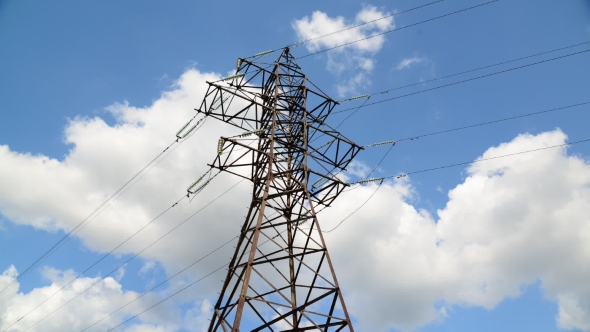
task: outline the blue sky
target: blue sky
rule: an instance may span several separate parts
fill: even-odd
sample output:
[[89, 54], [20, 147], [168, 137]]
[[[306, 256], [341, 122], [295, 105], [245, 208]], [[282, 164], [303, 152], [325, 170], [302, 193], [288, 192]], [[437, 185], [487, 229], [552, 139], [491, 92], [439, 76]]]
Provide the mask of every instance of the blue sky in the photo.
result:
[[[258, 1], [228, 3], [177, 1], [78, 2], [0, 1], [0, 95], [2, 114], [0, 125], [0, 270], [23, 270], [167, 145], [178, 127], [189, 119], [203, 94], [206, 79], [230, 73], [237, 58], [291, 44], [316, 31], [329, 31], [329, 25], [358, 23], [357, 13], [391, 13], [427, 3], [403, 1], [274, 3]], [[590, 142], [570, 147], [487, 163], [472, 169], [464, 166], [417, 174], [407, 180], [388, 183], [374, 200], [348, 221], [342, 233], [327, 238], [329, 248], [334, 247], [336, 271], [343, 270], [343, 286], [350, 285], [351, 313], [364, 330], [473, 331], [533, 331], [590, 330], [590, 290], [580, 281], [590, 277], [590, 270], [575, 263], [590, 257], [588, 221], [583, 202], [588, 202]], [[338, 100], [371, 93], [590, 41], [590, 2], [585, 0], [559, 1], [501, 1], [387, 34], [366, 48], [353, 46], [297, 60], [311, 81]], [[362, 108], [338, 129], [360, 145], [412, 136], [589, 101], [590, 53], [582, 54]], [[0, 295], [0, 328], [14, 323], [15, 304], [32, 309], [44, 299], [39, 292], [64, 283], [59, 274], [70, 269], [77, 274], [181, 196], [187, 182], [199, 175], [213, 155], [214, 141], [229, 128], [208, 122], [203, 132], [143, 178], [116, 203], [19, 283], [18, 293]], [[380, 166], [376, 176], [386, 176], [590, 138], [588, 131], [590, 105], [398, 143]], [[242, 184], [234, 199], [213, 206], [180, 235], [170, 234], [160, 247], [131, 261], [114, 281], [122, 288], [104, 299], [85, 298], [89, 301], [119, 304], [95, 310], [110, 313], [136, 292], [142, 293], [211, 250], [236, 231], [245, 212], [247, 187]], [[158, 314], [142, 316], [123, 325], [124, 331], [191, 331], [206, 299], [212, 299], [223, 275], [213, 275], [214, 281], [163, 304]], [[84, 274], [84, 281], [107, 274], [200, 206], [197, 200], [140, 236]], [[589, 49], [590, 43], [569, 49], [447, 79], [371, 97], [367, 103]], [[446, 0], [396, 17], [386, 26], [361, 31], [368, 34], [405, 26], [477, 4], [466, 0]], [[145, 306], [208, 273], [229, 257], [224, 251], [147, 296]], [[422, 245], [434, 233], [450, 243], [448, 251], [433, 253], [428, 267], [408, 266], [404, 274], [386, 267], [405, 266], [400, 257], [421, 257], [431, 251]], [[351, 37], [335, 35], [292, 49], [297, 58]], [[360, 154], [357, 161], [372, 169], [387, 148], [371, 148]], [[451, 276], [464, 268], [466, 284], [498, 286], [480, 295]], [[375, 188], [368, 186], [343, 199], [343, 207], [365, 200]], [[344, 244], [368, 247], [365, 252], [378, 267], [364, 264]], [[366, 228], [397, 224], [395, 236], [382, 239]], [[220, 177], [222, 182], [205, 195], [212, 199], [237, 181], [230, 176]], [[383, 296], [370, 301], [361, 294], [373, 294], [365, 283], [386, 286]], [[349, 210], [326, 212], [326, 224], [336, 224]], [[528, 254], [514, 261], [500, 248], [508, 247]], [[66, 331], [60, 325], [39, 323], [36, 331]], [[375, 280], [346, 270], [355, 267], [369, 274], [391, 275]], [[92, 315], [87, 321], [70, 323], [71, 331], [78, 331], [96, 320]], [[31, 319], [7, 331], [21, 331], [41, 317], [31, 313]], [[524, 272], [515, 262], [542, 261]], [[416, 220], [417, 229], [402, 231], [406, 219]], [[336, 110], [360, 105], [363, 101], [343, 102]], [[112, 327], [132, 315], [131, 311], [115, 317]], [[463, 257], [474, 242], [481, 251]], [[332, 116], [333, 125], [343, 120], [345, 113]], [[215, 218], [222, 225], [211, 225], [207, 218]], [[424, 281], [424, 285], [412, 285], [408, 280]], [[579, 245], [557, 250], [577, 240]], [[309, 22], [307, 30], [296, 22]], [[366, 309], [378, 304], [385, 309]], [[558, 238], [543, 239], [546, 233]]]

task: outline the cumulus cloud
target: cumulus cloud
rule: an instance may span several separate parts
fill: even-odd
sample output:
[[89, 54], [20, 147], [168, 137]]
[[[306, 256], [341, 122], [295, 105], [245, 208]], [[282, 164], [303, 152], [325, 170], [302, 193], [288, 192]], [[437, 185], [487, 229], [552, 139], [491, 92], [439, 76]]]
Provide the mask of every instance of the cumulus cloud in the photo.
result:
[[[586, 264], [590, 258], [590, 166], [582, 157], [571, 155], [563, 148], [478, 163], [468, 167], [465, 181], [448, 191], [448, 204], [434, 216], [411, 205], [418, 195], [409, 178], [384, 183], [367, 205], [333, 232], [326, 234], [327, 244], [350, 311], [360, 324], [359, 330], [385, 331], [390, 327], [408, 330], [445, 317], [453, 306], [479, 306], [492, 309], [505, 298], [519, 296], [523, 286], [539, 281], [547, 297], [557, 302], [556, 324], [563, 328], [588, 329], [590, 267]], [[193, 70], [183, 73], [173, 88], [147, 107], [139, 108], [123, 103], [107, 108], [117, 123], [110, 125], [100, 118], [75, 118], [65, 128], [65, 142], [71, 145], [70, 153], [61, 160], [11, 150], [8, 146], [0, 146], [0, 183], [0, 212], [11, 222], [46, 230], [70, 230], [92, 210], [174, 139], [174, 134], [192, 115], [206, 88], [204, 81], [218, 79], [219, 75]], [[84, 228], [77, 236], [93, 251], [108, 252], [183, 195], [188, 184], [202, 174], [215, 154], [216, 142], [220, 135], [232, 135], [235, 130], [216, 121], [208, 121], [193, 139], [182, 144], [130, 190]], [[160, 264], [169, 275], [183, 268], [237, 234], [250, 200], [249, 187], [244, 183], [140, 255], [143, 259]], [[137, 253], [238, 181], [233, 176], [220, 175], [211, 186], [191, 203], [183, 201], [118, 250], [116, 254]], [[211, 304], [221, 285], [221, 274], [203, 280], [188, 292], [180, 293], [175, 303], [191, 303], [195, 306], [183, 318], [178, 311], [164, 311], [144, 317], [141, 322], [156, 330], [180, 326], [182, 320], [204, 323], [210, 316]], [[70, 271], [45, 272], [52, 285], [36, 288], [28, 294], [14, 292], [0, 299], [2, 324], [18, 319], [20, 312], [39, 303], [48, 293], [73, 276]], [[556, 130], [536, 135], [522, 135], [484, 151], [482, 158], [563, 143], [567, 138], [563, 132]], [[370, 196], [377, 187], [369, 184], [347, 192], [320, 216], [323, 230], [332, 228]], [[134, 298], [138, 294], [123, 290], [117, 280], [108, 277], [101, 285], [102, 292], [88, 291], [82, 299], [94, 300], [96, 313], [106, 313]], [[168, 288], [156, 295], [160, 298], [215, 269], [229, 260], [232, 248], [228, 246], [171, 281]], [[55, 296], [61, 301], [95, 279], [87, 276], [74, 282], [63, 296]], [[351, 175], [362, 176], [368, 169], [360, 163], [353, 167]], [[16, 270], [8, 270], [0, 279], [5, 283], [16, 279]], [[74, 317], [64, 317], [62, 322], [79, 326]], [[55, 317], [55, 331], [65, 331]], [[89, 320], [91, 314], [71, 312]], [[137, 301], [134, 314], [145, 302]], [[143, 271], [153, 268], [149, 262]]]
[[[380, 18], [391, 15], [372, 6], [365, 6], [357, 14], [354, 20], [348, 20], [341, 16], [331, 17], [320, 11], [313, 12], [311, 17], [307, 16], [293, 22], [292, 26], [299, 40], [311, 40], [305, 44], [308, 51], [313, 52], [338, 46], [349, 43], [351, 44], [327, 52], [327, 68], [337, 76], [339, 82], [336, 86], [337, 93], [341, 97], [348, 96], [357, 93], [359, 89], [367, 87], [371, 82], [368, 74], [374, 69], [375, 63], [374, 55], [382, 48], [386, 38], [382, 35], [364, 39], [395, 27], [393, 17]], [[338, 33], [331, 33], [344, 29], [348, 29]], [[365, 24], [355, 28], [351, 28], [360, 24]], [[325, 37], [317, 38], [324, 35], [329, 35]]]
[[[507, 297], [519, 297], [522, 287], [540, 281], [547, 297], [557, 302], [559, 309], [557, 324], [562, 327], [588, 330], [590, 290], [587, 282], [590, 278], [590, 267], [586, 263], [590, 258], [590, 166], [582, 157], [569, 155], [565, 147], [474, 164], [467, 169], [468, 176], [463, 183], [448, 192], [449, 200], [445, 208], [438, 211], [436, 217], [414, 207], [409, 203], [416, 194], [408, 180], [384, 184], [374, 197], [359, 213], [348, 220], [336, 231], [326, 236], [350, 310], [360, 319], [362, 330], [383, 331], [392, 326], [402, 330], [410, 330], [438, 319], [443, 319], [447, 308], [454, 306], [480, 306], [491, 310]], [[556, 130], [536, 135], [520, 135], [512, 141], [487, 150], [481, 157], [486, 158], [565, 142], [566, 136], [562, 131]], [[350, 191], [337, 202], [332, 211], [324, 216], [325, 229], [329, 229], [364, 201], [375, 190], [375, 184]]]
[[[70, 121], [65, 129], [65, 143], [73, 146], [63, 160], [13, 151], [7, 145], [0, 145], [0, 181], [4, 184], [0, 189], [0, 212], [12, 222], [50, 231], [59, 230], [70, 231], [93, 210], [175, 139], [175, 132], [195, 114], [193, 109], [199, 105], [207, 86], [205, 82], [219, 79], [219, 75], [190, 70], [182, 75], [172, 90], [163, 93], [161, 97], [148, 107], [138, 108], [122, 103], [111, 105], [106, 109], [116, 120], [116, 124], [110, 125], [100, 118], [77, 118]], [[206, 171], [216, 152], [216, 144], [219, 136], [236, 134], [236, 130], [217, 121], [208, 121], [193, 137], [199, 137], [181, 144], [129, 190], [100, 214], [87, 223], [77, 235], [90, 249], [100, 252], [108, 252], [186, 194], [187, 186]], [[250, 187], [243, 183], [220, 200], [191, 219], [171, 235], [166, 237], [142, 254], [142, 258], [162, 262], [168, 271], [183, 267], [188, 260], [196, 260], [195, 253], [207, 253], [209, 249], [217, 246], [217, 240], [225, 236], [229, 239], [235, 236], [233, 230], [238, 229]], [[199, 196], [191, 202], [185, 199], [115, 252], [119, 254], [136, 253], [169, 231], [238, 181], [234, 177], [222, 174]], [[226, 201], [245, 202], [234, 208], [218, 209]], [[214, 255], [211, 260], [202, 262], [206, 271], [216, 263]], [[231, 220], [230, 224], [213, 222], [221, 218]], [[200, 275], [198, 267], [189, 272]], [[229, 254], [221, 251], [222, 258]]]
[[[0, 277], [0, 289], [13, 282], [17, 285], [12, 287], [0, 298], [0, 329], [10, 332], [22, 331], [26, 329], [30, 331], [57, 332], [79, 331], [98, 321], [91, 329], [109, 329], [122, 324], [116, 331], [133, 332], [171, 332], [183, 328], [193, 331], [203, 331], [205, 316], [210, 317], [209, 301], [194, 301], [185, 304], [189, 308], [184, 315], [180, 309], [178, 303], [164, 303], [138, 316], [138, 319], [124, 325], [126, 320], [149, 308], [162, 299], [162, 294], [150, 293], [143, 296], [135, 292], [124, 290], [115, 278], [108, 277], [101, 281], [99, 277], [84, 277], [76, 280], [43, 304], [31, 312], [35, 307], [65, 285], [76, 276], [76, 272], [69, 270], [64, 271], [45, 267], [42, 274], [50, 285], [35, 288], [27, 293], [19, 292], [19, 283], [15, 281], [18, 274], [14, 266], [10, 266]], [[88, 292], [68, 303], [72, 299], [83, 289], [97, 283]], [[122, 309], [107, 317], [117, 308]]]
[[[87, 287], [98, 281], [98, 278], [82, 278], [77, 280], [30, 314], [25, 316], [42, 301], [69, 282], [76, 275], [72, 270], [62, 271], [46, 267], [43, 271], [43, 276], [51, 285], [36, 288], [27, 293], [18, 292], [18, 284], [9, 289], [0, 299], [0, 329], [11, 331], [22, 331], [46, 316], [77, 294], [80, 289]], [[91, 323], [109, 314], [112, 306], [123, 305], [137, 297], [137, 293], [122, 290], [121, 285], [113, 278], [106, 278], [95, 286], [92, 291], [75, 300], [80, 302], [69, 304], [30, 329], [29, 331], [60, 331], [78, 331], [86, 327]], [[144, 309], [153, 298], [153, 294], [149, 294], [118, 313], [106, 319], [99, 325], [103, 328], [116, 326], [130, 313]], [[3, 288], [14, 281], [18, 274], [15, 268], [11, 266], [0, 277], [0, 287]], [[9, 327], [14, 322], [18, 322]]]
[[[307, 16], [293, 22], [292, 26], [300, 40], [314, 39], [305, 44], [307, 48], [310, 52], [315, 52], [325, 48], [330, 48], [366, 38], [374, 34], [388, 30], [394, 27], [393, 17], [388, 17], [371, 23], [367, 23], [390, 14], [383, 12], [372, 6], [366, 6], [357, 14], [354, 20], [348, 21], [343, 17], [339, 16], [334, 18], [329, 17], [326, 13], [319, 11], [312, 12], [311, 18]], [[375, 52], [379, 51], [385, 42], [385, 38], [381, 35], [354, 43], [337, 49], [341, 52], [347, 49], [353, 49], [360, 52]], [[353, 25], [366, 24], [356, 28], [351, 28]], [[343, 29], [349, 29], [338, 33], [330, 34]], [[321, 38], [317, 38], [327, 34], [331, 35]]]

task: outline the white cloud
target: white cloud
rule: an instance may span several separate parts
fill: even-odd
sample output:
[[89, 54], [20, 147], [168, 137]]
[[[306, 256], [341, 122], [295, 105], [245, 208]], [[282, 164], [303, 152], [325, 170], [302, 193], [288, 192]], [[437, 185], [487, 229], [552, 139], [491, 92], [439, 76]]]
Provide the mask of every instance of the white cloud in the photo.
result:
[[147, 324], [138, 324], [130, 327], [124, 330], [126, 332], [171, 332], [175, 330], [174, 328], [158, 326], [155, 326]]
[[[507, 297], [519, 296], [522, 286], [539, 280], [547, 297], [558, 303], [556, 323], [559, 327], [588, 329], [590, 267], [586, 264], [590, 258], [590, 165], [579, 157], [569, 156], [563, 148], [488, 161], [470, 166], [465, 181], [448, 192], [449, 203], [434, 217], [410, 204], [417, 195], [409, 180], [385, 183], [370, 202], [335, 231], [325, 236], [350, 311], [361, 323], [357, 330], [384, 331], [389, 327], [410, 329], [452, 314], [451, 307], [455, 305], [494, 307]], [[65, 131], [65, 140], [73, 147], [63, 160], [13, 151], [7, 146], [0, 146], [0, 184], [0, 212], [13, 222], [48, 230], [72, 228], [173, 139], [174, 133], [193, 113], [203, 95], [206, 80], [214, 80], [220, 76], [189, 69], [178, 81], [176, 85], [148, 107], [136, 108], [127, 104], [115, 104], [108, 109], [118, 122], [111, 127], [101, 118], [78, 118], [70, 121]], [[189, 183], [203, 173], [215, 152], [216, 142], [220, 135], [232, 135], [232, 129], [210, 119], [194, 139], [183, 144], [101, 215], [87, 225], [78, 236], [90, 249], [100, 252], [109, 251], [180, 197]], [[249, 200], [248, 186], [244, 185], [233, 191], [141, 255], [142, 259], [161, 263], [168, 274], [174, 273], [235, 235], [241, 225]], [[138, 252], [237, 181], [234, 177], [223, 175], [191, 204], [183, 202], [120, 249], [117, 254]], [[72, 276], [69, 272], [46, 272], [53, 284], [24, 294], [14, 291], [7, 297], [0, 297], [1, 324], [12, 321], [41, 301], [47, 293]], [[115, 279], [106, 278], [100, 293], [89, 291], [80, 298], [95, 302], [88, 308], [106, 314], [135, 297], [136, 293], [124, 291]], [[320, 216], [323, 230], [330, 229], [371, 195], [376, 186], [370, 185], [347, 192]], [[507, 143], [488, 149], [482, 158], [562, 143], [567, 138], [560, 130], [534, 135], [522, 135]], [[202, 302], [221, 288], [220, 274], [204, 280], [188, 292], [180, 293], [176, 303], [191, 301], [195, 306], [188, 318], [201, 322], [210, 316], [210, 302]], [[196, 277], [200, 277], [227, 261], [232, 249], [228, 247], [183, 274], [161, 293], [169, 294]], [[167, 309], [142, 318], [142, 323], [154, 329], [181, 325], [178, 312]], [[62, 323], [76, 326], [78, 317], [55, 315], [54, 331], [64, 331]], [[15, 279], [16, 270], [8, 270], [0, 279], [4, 283]], [[81, 289], [95, 278], [81, 278], [71, 285]], [[95, 318], [76, 310], [68, 315], [78, 314], [87, 322]], [[74, 296], [74, 292], [68, 288], [58, 301]], [[45, 311], [41, 310], [32, 317], [42, 316]], [[144, 302], [138, 300], [136, 311]]]
[[200, 302], [201, 303], [196, 302], [193, 309], [188, 310], [185, 319], [187, 328], [191, 331], [198, 332], [205, 332], [208, 330], [209, 322], [212, 316], [213, 312], [213, 307], [209, 300], [205, 300]]
[[[305, 44], [308, 51], [313, 52], [349, 43], [351, 44], [337, 48], [327, 53], [327, 68], [338, 77], [336, 87], [339, 97], [349, 96], [357, 92], [358, 88], [365, 88], [372, 83], [367, 76], [375, 67], [374, 55], [382, 48], [386, 38], [382, 35], [367, 39], [364, 38], [395, 28], [393, 17], [376, 20], [390, 14], [382, 11], [373, 6], [365, 6], [357, 14], [354, 20], [348, 20], [340, 16], [332, 18], [322, 11], [314, 11], [310, 17], [306, 16], [293, 22], [292, 26], [299, 40], [313, 39]], [[350, 27], [364, 23], [368, 23], [354, 29]], [[332, 34], [330, 33], [347, 28], [348, 30]], [[320, 38], [316, 38], [327, 34], [331, 35]]]
[[[150, 106], [138, 109], [125, 103], [111, 105], [107, 109], [118, 122], [111, 127], [101, 118], [77, 118], [70, 121], [65, 129], [65, 142], [73, 146], [63, 160], [13, 151], [6, 145], [0, 146], [0, 212], [14, 223], [50, 230], [62, 229], [67, 232], [73, 228], [174, 139], [176, 131], [193, 115], [200, 102], [207, 86], [205, 82], [219, 79], [220, 75], [199, 72], [193, 69], [184, 73], [171, 90], [166, 92]], [[100, 252], [108, 252], [147, 223], [186, 193], [186, 187], [208, 169], [207, 163], [211, 162], [216, 154], [216, 144], [220, 135], [234, 135], [236, 130], [217, 121], [208, 121], [194, 137], [181, 145], [156, 166], [133, 187], [90, 222], [77, 235], [90, 249]], [[247, 203], [221, 210], [217, 208], [228, 202], [246, 202], [249, 189], [247, 183], [243, 183], [168, 236], [143, 253], [140, 258], [161, 262], [168, 272], [177, 270], [197, 259], [195, 253], [204, 255], [221, 240], [231, 239], [241, 223], [243, 209]], [[222, 173], [203, 193], [190, 203], [184, 200], [115, 252], [116, 254], [137, 253], [237, 182], [235, 177]], [[217, 257], [227, 257], [232, 246], [230, 245], [189, 271], [194, 277], [217, 266]], [[205, 294], [214, 294], [203, 281]], [[223, 223], [210, 221], [220, 219], [231, 220]]]
[[353, 160], [349, 165], [347, 168], [346, 174], [350, 174], [355, 176], [359, 178], [364, 178], [368, 175], [371, 170], [371, 169], [368, 165], [363, 162]]
[[[99, 277], [78, 279], [58, 293], [37, 309], [28, 314], [35, 307], [69, 282], [77, 274], [71, 270], [63, 271], [45, 267], [43, 271], [44, 278], [51, 283], [47, 286], [37, 287], [27, 293], [19, 292], [19, 282], [0, 297], [0, 330], [10, 332], [22, 331], [30, 327], [30, 332], [77, 332], [104, 318], [116, 309], [128, 305], [92, 327], [91, 330], [105, 330], [124, 323], [128, 319], [144, 311], [131, 325], [124, 324], [114, 331], [135, 332], [171, 332], [183, 328], [190, 331], [199, 332], [206, 330], [206, 325], [211, 314], [209, 301], [192, 301], [186, 313], [182, 314], [177, 302], [167, 301], [152, 309], [145, 311], [162, 298], [163, 294], [149, 293], [140, 298], [138, 293], [126, 290], [113, 278], [108, 277], [101, 281]], [[18, 274], [14, 266], [10, 266], [0, 277], [0, 289], [15, 281]], [[84, 289], [96, 283], [99, 282], [88, 292], [68, 303], [66, 303]], [[58, 310], [54, 310], [66, 304]]]
[[340, 52], [347, 49], [352, 49], [363, 53], [366, 52], [374, 53], [380, 50], [386, 40], [383, 35], [356, 42], [369, 36], [394, 28], [393, 16], [375, 22], [366, 24], [357, 28], [353, 28], [324, 37], [320, 38], [318, 37], [351, 27], [358, 24], [366, 23], [384, 16], [389, 15], [389, 13], [383, 12], [372, 6], [366, 6], [357, 14], [354, 21], [347, 22], [344, 17], [339, 16], [334, 18], [329, 17], [326, 13], [319, 11], [312, 12], [311, 18], [307, 16], [293, 22], [292, 26], [300, 40], [305, 40], [317, 38], [305, 44], [307, 49], [311, 52], [315, 52], [325, 48], [329, 48], [352, 42], [355, 43], [336, 49]]
[[[505, 298], [520, 296], [522, 287], [539, 281], [547, 297], [556, 301], [559, 307], [558, 326], [589, 330], [590, 266], [586, 263], [590, 258], [590, 165], [579, 157], [567, 155], [566, 148], [561, 148], [479, 163], [469, 166], [466, 180], [449, 192], [449, 201], [436, 220], [425, 211], [414, 208], [408, 201], [412, 199], [413, 190], [409, 182], [385, 183], [370, 202], [336, 231], [327, 235], [328, 244], [350, 309], [361, 322], [361, 330], [383, 331], [392, 326], [405, 331], [445, 317], [436, 304], [443, 303], [443, 308], [455, 305], [477, 306], [492, 309]], [[509, 142], [487, 150], [483, 158], [563, 143], [566, 137], [560, 130], [534, 135], [522, 135]], [[363, 202], [375, 190], [373, 185], [347, 192], [322, 219], [324, 229], [329, 229]]]
[[414, 56], [415, 57], [406, 58], [401, 60], [395, 67], [396, 70], [401, 70], [409, 68], [413, 65], [416, 64], [421, 63], [425, 61], [425, 59], [420, 57]]
[[[95, 283], [99, 278], [82, 278], [78, 279], [33, 312], [25, 316], [28, 312], [63, 286], [76, 275], [72, 270], [64, 271], [47, 268], [43, 270], [43, 275], [51, 284], [47, 286], [35, 288], [28, 293], [18, 292], [18, 283], [5, 292], [0, 299], [0, 330], [22, 331], [46, 316], [76, 295], [78, 291]], [[109, 314], [113, 307], [121, 306], [136, 298], [138, 294], [130, 291], [124, 291], [119, 283], [113, 278], [107, 278], [100, 282], [90, 291], [65, 306], [29, 330], [33, 332], [38, 331], [51, 332], [78, 331]], [[148, 306], [150, 302], [154, 300], [155, 294], [148, 294], [143, 298], [100, 323], [98, 326], [105, 328], [112, 327], [118, 324], [127, 316]], [[12, 265], [0, 276], [0, 287], [3, 288], [14, 281], [17, 276], [17, 271]], [[19, 321], [8, 329], [11, 324], [19, 319]]]
[[[559, 312], [557, 316], [557, 321], [559, 329], [570, 330], [578, 329], [584, 331], [590, 331], [590, 301], [587, 297], [582, 299], [581, 300], [579, 294], [568, 293], [564, 294], [559, 294], [558, 297]], [[589, 295], [587, 291], [585, 295]]]

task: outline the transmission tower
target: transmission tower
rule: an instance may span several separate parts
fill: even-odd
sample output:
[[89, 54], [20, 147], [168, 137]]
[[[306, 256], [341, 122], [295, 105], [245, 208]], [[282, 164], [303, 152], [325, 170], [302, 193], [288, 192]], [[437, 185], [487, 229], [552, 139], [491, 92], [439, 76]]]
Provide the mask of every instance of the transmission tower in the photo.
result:
[[316, 215], [316, 208], [328, 207], [347, 185], [337, 177], [362, 148], [349, 140], [327, 125], [325, 121], [337, 103], [308, 80], [286, 47], [276, 61], [268, 63], [246, 59], [238, 59], [236, 74], [216, 82], [208, 82], [209, 88], [198, 112], [225, 122], [246, 131], [241, 135], [220, 138], [215, 162], [209, 166], [249, 180], [253, 183], [252, 200], [222, 287], [208, 331], [354, 331]]

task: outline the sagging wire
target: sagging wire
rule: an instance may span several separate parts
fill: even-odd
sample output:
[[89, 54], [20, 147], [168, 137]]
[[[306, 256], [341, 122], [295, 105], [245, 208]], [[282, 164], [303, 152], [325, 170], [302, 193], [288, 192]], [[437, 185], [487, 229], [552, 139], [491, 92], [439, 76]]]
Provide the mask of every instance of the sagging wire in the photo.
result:
[[[148, 167], [146, 172], [141, 175], [132, 185], [138, 181], [154, 167], [158, 165], [162, 160], [180, 146], [180, 144], [189, 139], [204, 124], [208, 117], [205, 116], [198, 120], [196, 124], [189, 128], [189, 126], [198, 114], [195, 114], [176, 134], [176, 140], [171, 145], [164, 149], [158, 157], [167, 152], [164, 156], [155, 163], [153, 163], [155, 159], [146, 166], [142, 171]], [[135, 236], [149, 225], [159, 218], [170, 209], [176, 206], [184, 198], [184, 194], [182, 198], [147, 224], [145, 225], [136, 232], [108, 253], [106, 254], [84, 271], [77, 276], [64, 286], [46, 299], [26, 314], [20, 318], [3, 331], [4, 332], [33, 311], [38, 308], [74, 281], [76, 280], [90, 269], [99, 263], [121, 246]], [[132, 187], [130, 186], [123, 190], [115, 199], [119, 197]], [[209, 179], [205, 185], [209, 183], [217, 174], [214, 177]], [[106, 207], [99, 212], [105, 211]], [[92, 217], [92, 218], [96, 217], [98, 213]], [[175, 146], [170, 149], [170, 148], [173, 144]], [[188, 200], [192, 201], [194, 197]], [[83, 228], [82, 226], [79, 230]]]
[[[365, 105], [365, 107], [371, 106], [415, 95], [440, 89], [481, 79], [522, 69], [537, 65], [546, 63], [557, 60], [563, 59], [574, 56], [590, 52], [590, 49], [580, 51], [536, 62], [514, 67], [499, 71], [462, 80], [438, 86], [410, 93], [376, 101]], [[354, 107], [333, 112], [333, 114], [336, 114], [356, 109]], [[387, 93], [393, 89], [383, 91], [374, 93], [373, 95], [379, 94], [383, 94]]]
[[[232, 242], [239, 237], [235, 235], [235, 237], [231, 239], [207, 254], [203, 256], [189, 265], [174, 274], [150, 289], [142, 293], [129, 302], [112, 312], [83, 329], [80, 332], [86, 331], [97, 324], [108, 318], [141, 298], [151, 292], [163, 285], [203, 260], [218, 251]], [[217, 271], [216, 269], [213, 273]]]
[[[393, 140], [365, 145], [364, 147], [375, 147], [392, 144], [392, 146], [399, 142], [416, 140], [420, 138], [442, 134], [486, 125], [532, 116], [553, 112], [559, 111], [590, 104], [590, 101], [580, 103], [572, 104], [555, 108], [548, 109], [509, 117], [463, 126], [445, 130], [434, 132]], [[385, 153], [385, 154], [375, 168], [369, 174], [369, 176], [374, 173], [377, 168], [389, 153], [392, 147]], [[344, 190], [346, 192], [355, 189], [355, 188]]]
[[[391, 152], [397, 141], [395, 140], [390, 140], [392, 141], [388, 141], [377, 143], [371, 144], [364, 147], [372, 147], [379, 146], [390, 145], [389, 149], [388, 149], [379, 161], [371, 171], [366, 177], [365, 180], [368, 180], [372, 174], [376, 171], [388, 155]], [[355, 183], [351, 183], [352, 187], [348, 189], [343, 190], [343, 193], [351, 191], [361, 186], [359, 185], [355, 186]]]
[[281, 50], [286, 47], [293, 48], [299, 47], [314, 40], [322, 38], [339, 33], [345, 31], [361, 27], [362, 26], [374, 23], [381, 20], [389, 18], [406, 13], [429, 6], [438, 3], [445, 1], [443, 0], [437, 0], [432, 2], [421, 5], [408, 9], [401, 11], [396, 11], [395, 13], [387, 15], [368, 21], [338, 30], [322, 35], [295, 42], [284, 47], [274, 49], [263, 52], [261, 52], [247, 58], [257, 58]]
[[[183, 196], [170, 206], [126, 239], [121, 243], [105, 254], [95, 262], [79, 274], [74, 278], [68, 282], [55, 292], [49, 296], [36, 306], [6, 328], [2, 332], [7, 331], [11, 327], [26, 317], [48, 301], [64, 289], [82, 276], [87, 272], [122, 246], [146, 228], [157, 220], [167, 212], [176, 206], [180, 202], [185, 198], [183, 194]], [[55, 311], [52, 312], [24, 330], [23, 332], [28, 330], [46, 318], [50, 315]], [[132, 258], [137, 257], [138, 253], [130, 259], [116, 269], [110, 272], [107, 276], [115, 272], [125, 264], [131, 260]], [[106, 276], [101, 279], [102, 281]]]
[[358, 96], [345, 100], [346, 101], [351, 101], [360, 99], [364, 99], [363, 103], [359, 106], [352, 112], [341, 121], [335, 128], [336, 129], [343, 125], [345, 121], [346, 121], [363, 107], [364, 107], [371, 97], [373, 95], [369, 94], [365, 94], [363, 95]]
[[[245, 180], [240, 180], [235, 184], [222, 193], [202, 207], [194, 213], [154, 241], [145, 247], [140, 251], [113, 270], [88, 287], [48, 314], [23, 331], [23, 332], [28, 330], [36, 325], [57, 311], [62, 308], [73, 300], [87, 291], [105, 279], [105, 278], [119, 270], [119, 269], [144, 252], [187, 222], [219, 199], [237, 186]], [[185, 198], [184, 194], [181, 200]], [[23, 317], [20, 318], [17, 322], [21, 320]], [[178, 202], [177, 203], [172, 206], [175, 206]], [[143, 227], [144, 229], [147, 225]]]
[[190, 124], [194, 120], [198, 114], [195, 114], [176, 134], [176, 140], [171, 143], [161, 152], [139, 171], [134, 175], [114, 193], [110, 196], [94, 210], [84, 219], [78, 223], [75, 227], [66, 234], [44, 253], [34, 262], [19, 274], [19, 276], [0, 291], [0, 295], [24, 278], [36, 267], [58, 250], [62, 246], [73, 236], [80, 232], [87, 224], [99, 215], [128, 190], [132, 187], [142, 178], [170, 154], [182, 143], [190, 138], [200, 128], [199, 123], [202, 127], [207, 118], [206, 116], [197, 121], [197, 124], [188, 130], [183, 132]]
[[384, 178], [378, 178], [374, 179], [369, 179], [358, 181], [359, 184], [370, 183], [379, 182], [378, 186], [377, 187], [373, 193], [369, 196], [369, 198], [358, 207], [346, 217], [339, 222], [335, 227], [327, 231], [323, 231], [323, 233], [328, 233], [332, 232], [342, 225], [342, 223], [348, 219], [357, 212], [368, 203], [381, 187], [384, 182]]
[[[518, 61], [535, 57], [556, 52], [572, 48], [583, 45], [589, 44], [590, 40], [585, 42], [582, 42], [542, 52], [513, 59], [492, 64], [447, 75], [438, 77], [431, 79], [397, 87], [382, 91], [373, 93], [374, 94], [385, 94], [389, 92], [406, 88], [418, 85], [421, 85], [432, 82], [461, 75], [477, 71], [502, 65]], [[350, 99], [343, 100], [340, 102], [345, 102], [353, 100], [352, 98]], [[347, 111], [347, 109], [341, 111]]]
[[324, 232], [326, 233], [331, 232], [337, 228], [347, 219], [359, 210], [374, 196], [386, 179], [394, 178], [399, 179], [407, 177], [408, 175], [421, 173], [453, 167], [472, 164], [486, 161], [508, 157], [555, 148], [567, 146], [588, 142], [590, 142], [590, 138], [586, 139], [580, 140], [577, 141], [539, 148], [535, 149], [527, 150], [509, 154], [486, 158], [483, 158], [471, 161], [458, 163], [416, 171], [378, 178], [363, 180], [356, 182], [360, 184], [367, 183], [380, 182], [376, 189], [366, 201], [344, 219], [335, 227], [329, 231]]
[[378, 33], [353, 41], [331, 47], [318, 51], [296, 58], [299, 59], [308, 57], [346, 46], [366, 40], [380, 36], [397, 31], [429, 22], [433, 21], [453, 15], [474, 9], [494, 3], [500, 0], [493, 0], [473, 6], [456, 11], [445, 14], [425, 20], [415, 23], [385, 31]]
[[[151, 306], [136, 314], [132, 316], [118, 325], [113, 327], [106, 332], [112, 331], [119, 327], [136, 318], [142, 314], [175, 296], [198, 283], [203, 280], [224, 268], [230, 265], [228, 262], [209, 273], [191, 283], [188, 284], [182, 288], [163, 299], [157, 302]], [[267, 240], [259, 244], [257, 248], [259, 248], [267, 243], [271, 241], [271, 239], [267, 239]], [[232, 241], [237, 237], [234, 237], [226, 243], [220, 247], [215, 250], [218, 250]], [[288, 230], [283, 230], [280, 234], [285, 232]], [[127, 304], [127, 305], [134, 301], [134, 300]], [[117, 310], [117, 311], [123, 308], [123, 307]], [[83, 332], [83, 330], [79, 332]]]

